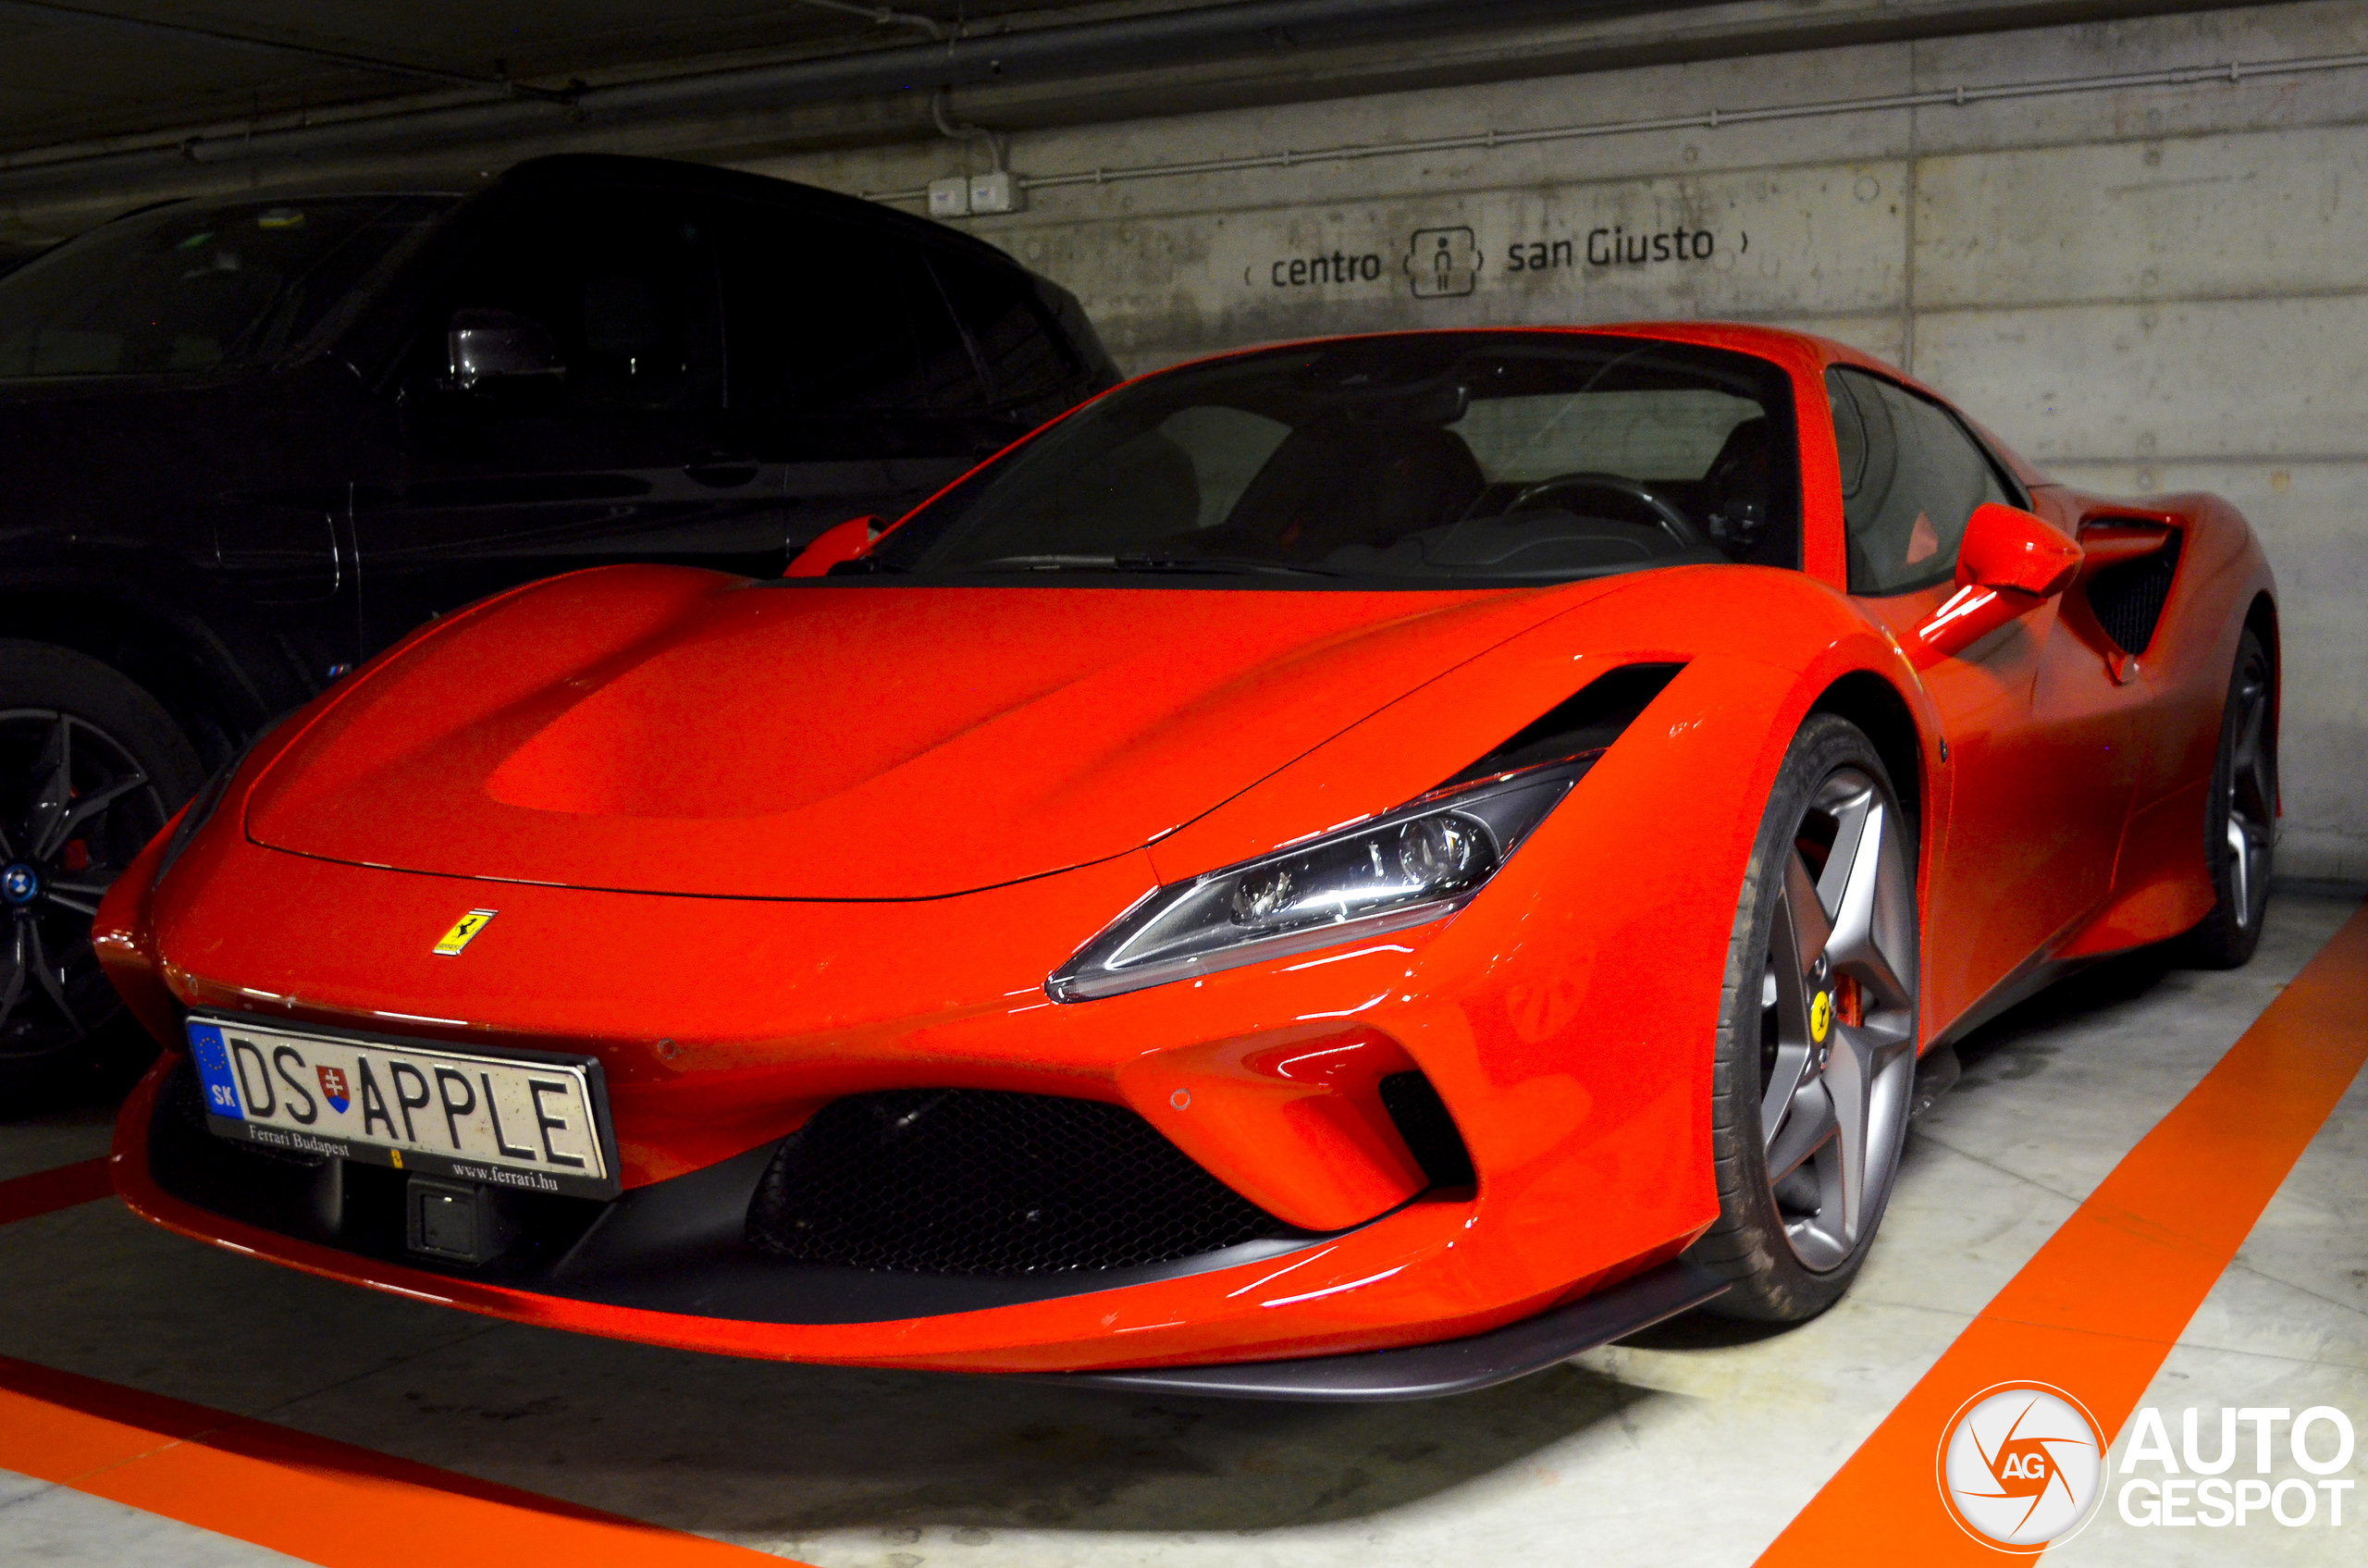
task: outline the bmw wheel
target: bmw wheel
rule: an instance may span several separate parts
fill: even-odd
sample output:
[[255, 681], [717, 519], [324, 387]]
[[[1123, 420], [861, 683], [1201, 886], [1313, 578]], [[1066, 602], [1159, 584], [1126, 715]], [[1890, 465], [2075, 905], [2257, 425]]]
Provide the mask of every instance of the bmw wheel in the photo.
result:
[[187, 739], [156, 700], [111, 667], [73, 650], [27, 641], [0, 641], [0, 1089], [16, 1091], [55, 1070], [81, 1064], [103, 1049], [101, 1040], [122, 1009], [91, 946], [92, 922], [108, 885], [200, 783], [200, 764]]
[[1711, 1309], [1729, 1316], [1772, 1322], [1801, 1322], [1833, 1304], [1863, 1264], [1886, 1207], [1903, 1154], [1916, 1067], [1918, 942], [1914, 828], [1867, 735], [1837, 715], [1813, 715], [1788, 749], [1746, 872], [1731, 945], [1714, 1061], [1712, 1143], [1721, 1213], [1688, 1257], [1733, 1283]]

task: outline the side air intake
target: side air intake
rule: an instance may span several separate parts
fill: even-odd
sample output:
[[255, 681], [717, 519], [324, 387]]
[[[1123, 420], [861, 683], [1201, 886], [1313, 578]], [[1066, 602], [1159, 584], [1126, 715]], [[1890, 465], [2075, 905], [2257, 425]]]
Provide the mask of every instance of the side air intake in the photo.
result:
[[2129, 654], [2142, 654], [2151, 642], [2167, 599], [2179, 558], [2181, 536], [2174, 530], [2161, 549], [2139, 559], [2108, 566], [2097, 571], [2086, 586], [2089, 601], [2101, 626], [2117, 646]]
[[1467, 1148], [1447, 1107], [1424, 1074], [1415, 1069], [1383, 1076], [1377, 1087], [1384, 1107], [1408, 1148], [1424, 1172], [1432, 1188], [1471, 1186], [1476, 1179]]

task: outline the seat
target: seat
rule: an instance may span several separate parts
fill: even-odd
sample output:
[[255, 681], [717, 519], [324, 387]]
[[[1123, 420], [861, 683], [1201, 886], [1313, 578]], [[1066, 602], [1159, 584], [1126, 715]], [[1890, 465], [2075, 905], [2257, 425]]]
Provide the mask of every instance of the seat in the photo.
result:
[[1289, 562], [1314, 562], [1350, 544], [1385, 548], [1415, 532], [1460, 518], [1486, 487], [1481, 467], [1461, 438], [1430, 424], [1339, 422], [1297, 429], [1280, 444], [1216, 535], [1227, 547]]
[[1768, 417], [1758, 415], [1733, 426], [1702, 479], [1704, 531], [1730, 559], [1745, 563], [1794, 567], [1800, 563], [1796, 525], [1778, 526], [1774, 500], [1775, 444]]

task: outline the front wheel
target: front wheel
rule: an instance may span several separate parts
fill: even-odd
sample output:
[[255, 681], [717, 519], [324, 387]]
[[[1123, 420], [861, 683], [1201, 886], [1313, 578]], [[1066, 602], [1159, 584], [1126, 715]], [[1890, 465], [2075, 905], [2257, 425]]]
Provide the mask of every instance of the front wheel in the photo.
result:
[[1915, 893], [1915, 830], [1873, 746], [1857, 727], [1832, 714], [1810, 718], [1787, 751], [1747, 867], [1731, 943], [1714, 1056], [1711, 1131], [1720, 1216], [1686, 1255], [1733, 1285], [1708, 1310], [1746, 1320], [1789, 1323], [1814, 1317], [1839, 1299], [1865, 1260], [1896, 1179], [1906, 1130], [1916, 1064], [1918, 934]]

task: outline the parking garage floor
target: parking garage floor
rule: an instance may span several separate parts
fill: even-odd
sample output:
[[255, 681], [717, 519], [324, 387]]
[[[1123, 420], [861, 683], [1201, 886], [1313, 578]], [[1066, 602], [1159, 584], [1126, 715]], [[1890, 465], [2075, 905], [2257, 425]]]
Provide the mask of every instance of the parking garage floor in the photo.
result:
[[[2140, 1403], [2177, 1414], [2227, 1405], [2368, 1411], [2368, 1082], [2352, 1081], [2368, 966], [2368, 918], [2350, 898], [2282, 893], [2252, 965], [2228, 974], [2180, 970], [2145, 954], [2090, 969], [1987, 1028], [1965, 1048], [1965, 1079], [1916, 1130], [1878, 1251], [1845, 1302], [1809, 1326], [1778, 1334], [1686, 1318], [1511, 1386], [1440, 1401], [1350, 1409], [1145, 1399], [982, 1379], [742, 1363], [500, 1324], [292, 1274], [163, 1233], [93, 1193], [109, 1127], [104, 1105], [0, 1122], [0, 1561], [63, 1563], [482, 1561], [718, 1562], [762, 1552], [835, 1568], [1404, 1564], [1518, 1560], [1723, 1564], [1806, 1560], [1813, 1528], [1849, 1535], [1857, 1479], [1896, 1438], [1888, 1417], [2070, 1220], [2226, 1057], [2233, 1064], [2298, 974], [2321, 1005], [2285, 1031], [2289, 1052], [2313, 1028], [2341, 1067], [2324, 1124], [2274, 1111], [2208, 1129], [2201, 1158], [2275, 1193], [2166, 1352]], [[2112, 1501], [2065, 1555], [2100, 1563], [2357, 1562], [2362, 1486], [2341, 1519], [2178, 1531], [2128, 1523]], [[1897, 1487], [1930, 1488], [1933, 1443], [1907, 1433]], [[2302, 1479], [2368, 1481], [2368, 1452], [2334, 1475]]]

